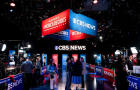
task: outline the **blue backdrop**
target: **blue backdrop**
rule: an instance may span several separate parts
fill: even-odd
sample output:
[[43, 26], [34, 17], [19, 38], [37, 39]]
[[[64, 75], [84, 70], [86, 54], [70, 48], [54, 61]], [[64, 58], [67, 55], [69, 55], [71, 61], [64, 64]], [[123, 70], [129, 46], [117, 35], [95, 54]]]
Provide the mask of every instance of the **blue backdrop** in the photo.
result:
[[84, 58], [84, 62], [86, 62], [86, 55], [84, 54], [79, 54], [81, 55], [79, 56]]
[[67, 61], [68, 55], [69, 54], [62, 54], [62, 70], [66, 70], [67, 63], [66, 59]]
[[97, 64], [98, 64], [100, 63], [100, 65], [102, 60], [101, 59], [101, 54], [97, 54], [96, 63]]
[[[97, 32], [97, 22], [93, 19], [88, 17], [81, 14], [78, 14], [74, 13], [70, 8], [69, 15], [69, 28], [73, 30], [81, 32], [87, 34], [94, 36], [96, 36]], [[95, 26], [95, 28], [92, 27]], [[89, 25], [84, 25], [87, 24]]]
[[[47, 66], [47, 54], [42, 54], [42, 63], [44, 61], [44, 57], [46, 57], [46, 61], [45, 66]], [[43, 65], [44, 67], [44, 64]]]

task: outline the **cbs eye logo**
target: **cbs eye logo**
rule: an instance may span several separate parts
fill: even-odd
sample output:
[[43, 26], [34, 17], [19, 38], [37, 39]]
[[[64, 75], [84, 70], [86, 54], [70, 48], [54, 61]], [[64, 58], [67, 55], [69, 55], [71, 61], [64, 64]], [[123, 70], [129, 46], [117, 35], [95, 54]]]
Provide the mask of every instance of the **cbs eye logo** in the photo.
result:
[[55, 50], [58, 50], [58, 46], [55, 46]]

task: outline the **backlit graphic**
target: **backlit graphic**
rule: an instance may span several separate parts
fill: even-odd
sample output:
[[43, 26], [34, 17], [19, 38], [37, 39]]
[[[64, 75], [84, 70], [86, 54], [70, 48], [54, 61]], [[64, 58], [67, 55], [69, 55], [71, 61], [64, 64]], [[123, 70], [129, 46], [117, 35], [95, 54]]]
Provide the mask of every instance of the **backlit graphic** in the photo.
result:
[[58, 68], [58, 54], [52, 54], [52, 60], [53, 58], [55, 65], [56, 63], [57, 70]]
[[41, 66], [47, 66], [47, 54], [42, 54], [42, 60], [43, 64], [42, 62], [43, 65]]
[[66, 10], [54, 16], [42, 21], [42, 36], [43, 36], [56, 33], [57, 32], [67, 29], [69, 25], [68, 21], [69, 15], [69, 9]]
[[47, 19], [42, 21], [42, 37], [48, 37], [55, 38], [63, 40], [76, 40], [83, 39], [91, 37], [96, 36], [97, 32], [97, 22], [95, 20], [81, 14], [74, 13], [71, 9], [68, 9], [58, 14]]
[[62, 54], [62, 70], [66, 70], [67, 63], [68, 55], [69, 54]]
[[80, 54], [80, 59], [81, 57], [84, 58], [84, 62], [86, 62], [86, 55], [84, 54]]
[[74, 61], [75, 63], [78, 59], [78, 54], [72, 54], [73, 59], [74, 57]]

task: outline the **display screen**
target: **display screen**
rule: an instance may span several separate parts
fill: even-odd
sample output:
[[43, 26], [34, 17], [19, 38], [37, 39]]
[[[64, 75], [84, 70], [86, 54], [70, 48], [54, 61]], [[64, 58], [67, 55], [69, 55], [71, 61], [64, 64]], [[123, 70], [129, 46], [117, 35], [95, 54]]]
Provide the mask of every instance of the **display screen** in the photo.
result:
[[86, 55], [84, 54], [79, 54], [81, 55], [79, 56], [84, 58], [84, 62], [86, 62]]
[[70, 29], [71, 29], [75, 31], [76, 31], [90, 35], [95, 36], [96, 36], [97, 32], [97, 22], [95, 20], [81, 14], [77, 14], [75, 13], [71, 10], [69, 11], [70, 13], [69, 17]]
[[67, 63], [68, 55], [69, 54], [62, 54], [62, 70], [66, 70]]
[[91, 37], [96, 36], [97, 32], [97, 22], [95, 20], [81, 14], [74, 13], [71, 9], [68, 9], [54, 16], [42, 21], [42, 37], [48, 37], [55, 38], [63, 40], [76, 40], [83, 39]]
[[47, 66], [47, 54], [42, 54], [42, 63], [43, 65], [41, 66]]
[[9, 50], [9, 61], [10, 59], [9, 65], [15, 65], [15, 61], [14, 58], [15, 54], [15, 50]]
[[52, 54], [52, 60], [53, 58], [55, 65], [56, 63], [57, 70], [58, 68], [58, 54]]
[[78, 59], [78, 54], [72, 54], [73, 59], [74, 57], [74, 61], [75, 63]]
[[69, 21], [68, 23], [69, 15], [69, 9], [66, 10], [58, 14], [47, 19], [42, 21], [42, 36], [53, 34], [57, 32], [60, 32], [61, 31], [69, 28]]

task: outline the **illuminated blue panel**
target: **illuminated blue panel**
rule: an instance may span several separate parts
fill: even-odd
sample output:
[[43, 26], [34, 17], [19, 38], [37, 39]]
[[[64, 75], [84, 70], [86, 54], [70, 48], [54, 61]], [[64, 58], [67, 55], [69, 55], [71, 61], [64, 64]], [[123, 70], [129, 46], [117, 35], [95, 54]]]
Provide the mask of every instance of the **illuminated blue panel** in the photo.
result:
[[81, 14], [78, 14], [74, 13], [70, 8], [69, 13], [70, 11], [69, 16], [69, 28], [73, 30], [81, 32], [89, 35], [96, 36], [97, 32], [97, 22], [95, 20]]

